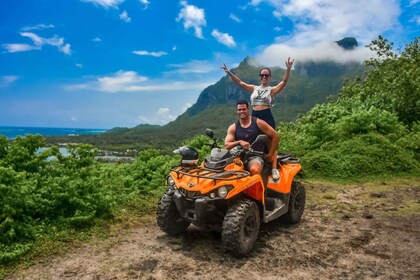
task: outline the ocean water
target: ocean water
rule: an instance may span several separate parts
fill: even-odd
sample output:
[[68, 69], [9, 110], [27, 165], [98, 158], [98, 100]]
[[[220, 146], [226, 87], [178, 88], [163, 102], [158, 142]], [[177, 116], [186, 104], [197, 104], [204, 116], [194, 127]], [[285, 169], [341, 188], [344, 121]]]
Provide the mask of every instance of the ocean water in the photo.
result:
[[105, 129], [97, 129], [75, 128], [62, 128], [40, 127], [20, 127], [4, 126], [0, 126], [0, 135], [4, 135], [10, 139], [14, 139], [18, 136], [24, 136], [27, 134], [33, 134], [31, 135], [39, 134], [45, 136], [80, 135], [85, 134], [98, 134], [108, 131]]

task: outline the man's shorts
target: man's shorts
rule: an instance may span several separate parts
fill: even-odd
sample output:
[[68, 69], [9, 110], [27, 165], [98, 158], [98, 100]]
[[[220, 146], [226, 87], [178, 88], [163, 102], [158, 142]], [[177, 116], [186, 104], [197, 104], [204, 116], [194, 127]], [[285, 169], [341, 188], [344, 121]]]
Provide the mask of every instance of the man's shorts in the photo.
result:
[[248, 170], [249, 168], [251, 164], [251, 163], [255, 162], [259, 162], [262, 167], [264, 163], [264, 160], [259, 156], [252, 156], [248, 159], [247, 168], [248, 166]]

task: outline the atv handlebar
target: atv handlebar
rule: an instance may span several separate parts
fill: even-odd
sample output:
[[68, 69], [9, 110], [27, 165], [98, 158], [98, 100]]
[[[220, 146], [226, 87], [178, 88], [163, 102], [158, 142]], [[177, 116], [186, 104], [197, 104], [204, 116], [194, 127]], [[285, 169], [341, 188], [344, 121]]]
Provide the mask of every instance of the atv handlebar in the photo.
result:
[[[259, 134], [256, 138], [254, 142], [249, 145], [252, 147], [246, 150], [240, 145], [238, 145], [229, 150], [232, 155], [240, 156], [243, 152], [247, 156], [259, 156], [265, 159], [267, 155], [263, 152], [257, 151], [255, 151], [251, 148], [256, 144], [263, 144], [267, 143], [268, 139], [267, 135], [263, 134]], [[211, 147], [212, 148], [217, 148], [217, 141], [212, 130], [208, 128], [207, 128], [205, 132], [208, 137], [214, 141], [211, 144], [209, 143], [204, 144], [207, 145]]]
[[256, 151], [251, 148], [249, 149], [244, 151], [248, 157], [253, 156], [258, 156], [264, 159], [265, 159], [266, 155], [265, 153], [260, 151]]
[[241, 145], [237, 145], [230, 150], [230, 153], [233, 155], [240, 156], [241, 154], [247, 157], [254, 156], [259, 156], [264, 159], [265, 159], [266, 155], [265, 153], [260, 151], [256, 151], [251, 148], [247, 149], [243, 148]]

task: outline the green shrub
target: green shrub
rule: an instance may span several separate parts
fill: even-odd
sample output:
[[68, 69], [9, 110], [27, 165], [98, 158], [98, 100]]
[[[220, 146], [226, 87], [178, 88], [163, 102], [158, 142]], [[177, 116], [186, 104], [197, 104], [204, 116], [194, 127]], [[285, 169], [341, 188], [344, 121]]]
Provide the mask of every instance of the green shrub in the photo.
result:
[[128, 167], [132, 177], [131, 187], [135, 189], [139, 194], [144, 196], [161, 194], [166, 187], [165, 180], [166, 177], [169, 173], [170, 169], [177, 164], [177, 160], [173, 156], [164, 155], [159, 151], [154, 149], [150, 149], [145, 151], [140, 152], [135, 161], [135, 162]]
[[92, 224], [96, 218], [110, 216], [115, 202], [115, 195], [111, 188], [107, 188], [98, 163], [94, 159], [97, 153], [96, 149], [89, 145], [72, 146], [69, 150], [69, 155], [62, 157], [57, 147], [40, 151], [45, 144], [45, 140], [39, 135], [28, 135], [24, 137], [19, 137], [11, 142], [0, 139], [0, 258], [0, 262], [13, 260], [28, 250], [43, 225], [48, 224], [62, 228], [71, 227], [75, 228], [88, 226]]
[[339, 142], [331, 142], [323, 147], [322, 151], [312, 151], [305, 154], [302, 158], [304, 168], [308, 176], [317, 178], [336, 179], [363, 178], [377, 176], [393, 176], [410, 173], [414, 173], [420, 169], [420, 165], [407, 150], [393, 143], [383, 136], [376, 133], [369, 133], [356, 136], [350, 139]]

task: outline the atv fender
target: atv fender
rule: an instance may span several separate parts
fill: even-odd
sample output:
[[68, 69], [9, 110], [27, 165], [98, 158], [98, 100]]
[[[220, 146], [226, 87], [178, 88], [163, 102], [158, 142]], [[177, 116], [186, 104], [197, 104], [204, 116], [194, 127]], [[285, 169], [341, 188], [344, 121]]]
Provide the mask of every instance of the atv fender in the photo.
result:
[[276, 181], [272, 180], [271, 175], [270, 177], [267, 184], [267, 188], [271, 189], [277, 192], [284, 193], [290, 193], [291, 191], [292, 183], [295, 176], [301, 169], [301, 165], [299, 164], [283, 164], [280, 168], [280, 181]]
[[247, 181], [242, 183], [237, 183], [235, 188], [231, 191], [229, 192], [227, 197], [225, 199], [229, 199], [243, 193], [259, 202], [263, 203], [264, 197], [264, 188], [262, 180], [260, 175], [255, 175], [251, 177], [248, 177]]

